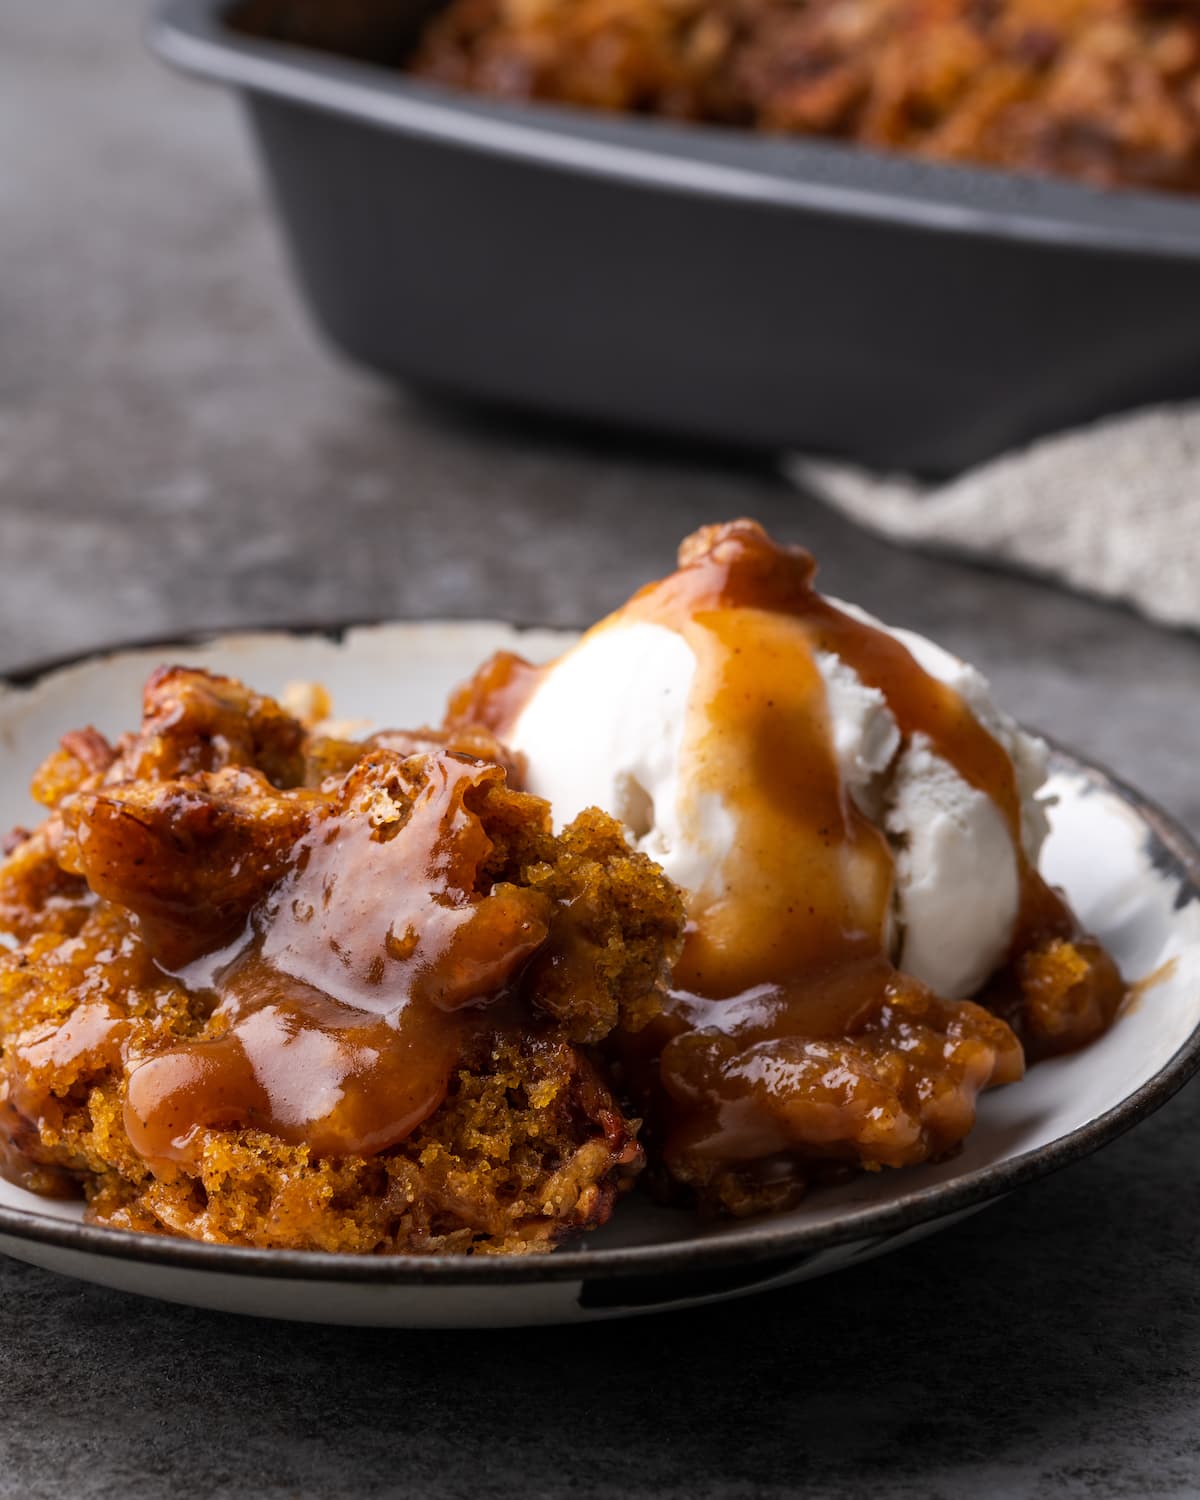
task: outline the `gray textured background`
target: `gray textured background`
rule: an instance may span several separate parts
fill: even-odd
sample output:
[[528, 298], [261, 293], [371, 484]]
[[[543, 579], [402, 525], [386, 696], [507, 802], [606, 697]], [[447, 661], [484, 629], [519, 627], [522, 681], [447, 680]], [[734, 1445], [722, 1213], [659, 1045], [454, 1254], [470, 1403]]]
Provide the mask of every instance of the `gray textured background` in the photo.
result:
[[[906, 553], [865, 538], [791, 491], [767, 470], [726, 458], [430, 407], [345, 368], [314, 343], [290, 289], [231, 102], [171, 77], [141, 52], [132, 0], [0, 0], [0, 668], [118, 638], [200, 626], [446, 610], [572, 623], [605, 609], [667, 565], [674, 542], [695, 523], [746, 512], [819, 552], [825, 584], [976, 659], [1015, 711], [1114, 766], [1200, 832], [1200, 643], [1040, 586]], [[1200, 1093], [1193, 1088], [1120, 1144], [935, 1240], [821, 1284], [711, 1311], [577, 1331], [407, 1335], [273, 1325], [150, 1304], [0, 1261], [0, 1494], [6, 1497], [367, 1496], [748, 1496], [1185, 1495], [1200, 1493], [1200, 1304], [1195, 1263], [1200, 1211], [1194, 1176]]]

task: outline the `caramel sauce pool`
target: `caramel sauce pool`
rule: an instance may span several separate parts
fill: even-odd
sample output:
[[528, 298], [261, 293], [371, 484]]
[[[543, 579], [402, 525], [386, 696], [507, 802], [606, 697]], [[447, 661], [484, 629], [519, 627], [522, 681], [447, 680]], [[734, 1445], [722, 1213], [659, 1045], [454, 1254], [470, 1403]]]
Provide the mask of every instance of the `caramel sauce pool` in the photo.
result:
[[242, 949], [228, 962], [205, 960], [180, 974], [190, 989], [212, 988], [219, 999], [211, 1022], [222, 1034], [176, 1046], [133, 1067], [128, 1082], [125, 1123], [135, 1150], [153, 1163], [194, 1163], [205, 1128], [235, 1125], [262, 1129], [292, 1144], [307, 1144], [315, 1156], [371, 1155], [401, 1141], [439, 1106], [464, 1048], [481, 1028], [501, 1025], [508, 982], [546, 938], [548, 910], [534, 893], [500, 885], [485, 896], [473, 895], [478, 869], [491, 846], [479, 820], [463, 803], [469, 789], [503, 777], [499, 769], [440, 755], [409, 812], [381, 793], [367, 815], [320, 817], [299, 847], [293, 868], [254, 915]]

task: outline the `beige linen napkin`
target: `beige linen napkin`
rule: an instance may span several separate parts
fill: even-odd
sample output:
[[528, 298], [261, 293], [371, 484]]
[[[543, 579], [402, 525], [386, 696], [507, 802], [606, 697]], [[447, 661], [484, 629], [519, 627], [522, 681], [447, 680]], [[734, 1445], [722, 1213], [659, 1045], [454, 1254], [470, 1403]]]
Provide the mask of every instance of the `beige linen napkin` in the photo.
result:
[[1057, 579], [1076, 589], [1129, 604], [1151, 618], [1170, 625], [1200, 628], [1200, 403], [1147, 409], [1038, 441], [1026, 450], [995, 459], [950, 481], [929, 485], [905, 477], [875, 474], [841, 462], [791, 455], [784, 466], [796, 483], [867, 528], [895, 540], [1014, 566]]

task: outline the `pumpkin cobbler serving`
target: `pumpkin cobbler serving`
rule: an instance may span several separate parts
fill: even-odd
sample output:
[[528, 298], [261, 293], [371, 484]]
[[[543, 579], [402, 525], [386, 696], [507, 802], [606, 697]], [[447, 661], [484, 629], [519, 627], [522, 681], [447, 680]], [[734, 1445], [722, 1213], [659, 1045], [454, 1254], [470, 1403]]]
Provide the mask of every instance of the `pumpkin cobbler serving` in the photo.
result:
[[33, 778], [45, 821], [8, 837], [0, 885], [0, 1171], [34, 1193], [84, 1196], [93, 1222], [230, 1244], [365, 1253], [526, 1253], [603, 1224], [639, 1175], [658, 1198], [716, 1215], [789, 1209], [820, 1184], [854, 1171], [906, 1167], [950, 1155], [972, 1129], [981, 1092], [1020, 1079], [1027, 1062], [1085, 1045], [1112, 1025], [1126, 992], [1114, 963], [1037, 872], [1046, 750], [994, 706], [982, 677], [938, 647], [816, 593], [812, 558], [745, 521], [704, 529], [683, 543], [678, 571], [643, 590], [556, 661], [536, 666], [504, 652], [452, 693], [443, 726], [351, 738], [231, 679], [169, 666], [149, 678], [140, 728], [112, 742], [91, 727], [68, 734]]
[[103, 1223], [253, 1245], [360, 1251], [527, 1250], [603, 1220], [642, 1162], [635, 1128], [595, 1064], [595, 1046], [619, 1024], [632, 1033], [654, 1013], [681, 926], [681, 897], [647, 857], [630, 850], [615, 820], [592, 810], [555, 836], [546, 803], [510, 787], [503, 751], [480, 738], [384, 736], [360, 745], [316, 737], [274, 703], [229, 680], [171, 668], [150, 678], [141, 731], [112, 747], [93, 731], [69, 736], [36, 778], [35, 792], [52, 810], [43, 827], [18, 842], [0, 876], [0, 922], [19, 946], [0, 959], [1, 1121], [7, 1172], [40, 1192], [86, 1191], [90, 1216]]

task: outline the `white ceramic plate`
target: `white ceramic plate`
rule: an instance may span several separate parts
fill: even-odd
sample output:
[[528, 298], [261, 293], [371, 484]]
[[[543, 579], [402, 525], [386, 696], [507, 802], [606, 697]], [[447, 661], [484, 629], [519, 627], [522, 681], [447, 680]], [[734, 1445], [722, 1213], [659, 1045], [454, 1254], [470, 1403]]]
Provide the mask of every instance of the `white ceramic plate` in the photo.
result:
[[[1200, 849], [1162, 814], [1103, 772], [1060, 752], [1054, 763], [1052, 829], [1042, 867], [1065, 890], [1085, 924], [1103, 938], [1130, 979], [1158, 976], [1108, 1035], [1080, 1054], [1038, 1065], [1023, 1082], [983, 1098], [978, 1125], [958, 1157], [935, 1166], [866, 1176], [817, 1196], [791, 1213], [754, 1221], [703, 1225], [689, 1215], [626, 1200], [609, 1226], [574, 1247], [546, 1257], [358, 1257], [211, 1246], [84, 1225], [78, 1206], [42, 1200], [0, 1180], [0, 1252], [100, 1284], [183, 1303], [292, 1319], [385, 1326], [498, 1326], [609, 1318], [714, 1300], [814, 1277], [918, 1238], [1105, 1144], [1162, 1104], [1200, 1065]], [[36, 817], [25, 788], [33, 768], [64, 731], [90, 722], [112, 734], [136, 722], [142, 681], [162, 661], [185, 661], [243, 677], [263, 691], [277, 692], [292, 680], [318, 680], [330, 687], [338, 715], [384, 725], [437, 721], [447, 689], [495, 649], [509, 646], [537, 660], [559, 652], [572, 636], [497, 624], [428, 622], [364, 627], [341, 633], [265, 633], [115, 652], [0, 686], [0, 829]]]

